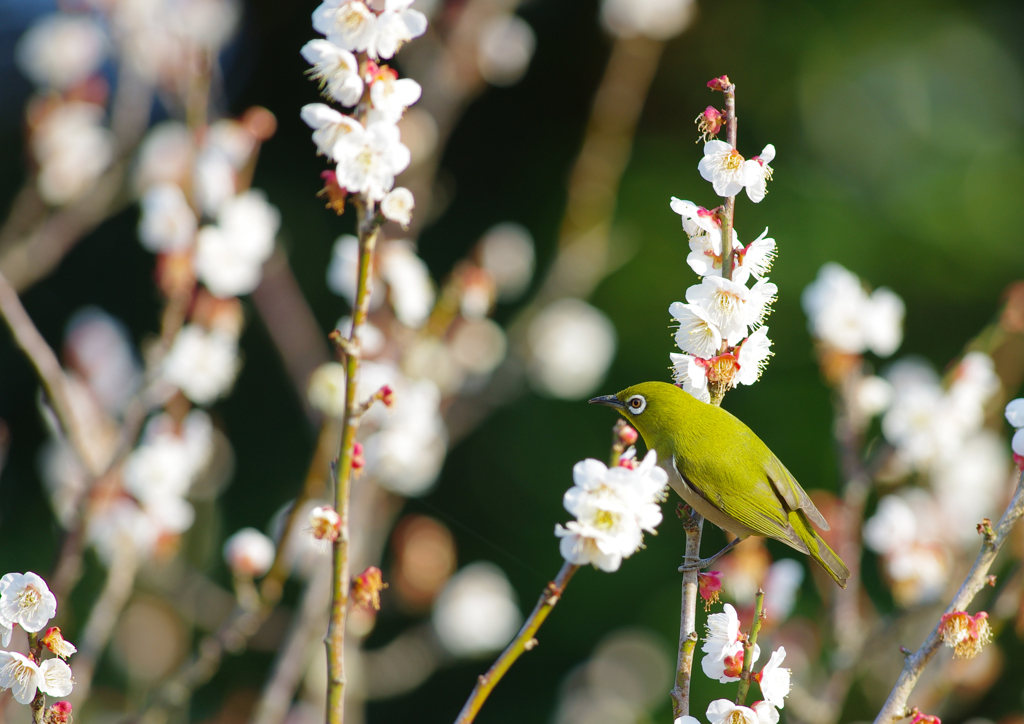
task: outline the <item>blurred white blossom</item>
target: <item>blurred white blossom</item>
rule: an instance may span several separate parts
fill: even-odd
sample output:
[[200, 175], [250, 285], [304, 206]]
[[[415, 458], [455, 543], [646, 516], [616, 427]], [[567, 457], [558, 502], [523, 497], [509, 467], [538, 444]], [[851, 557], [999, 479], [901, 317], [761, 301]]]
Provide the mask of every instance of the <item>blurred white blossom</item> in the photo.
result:
[[275, 557], [275, 547], [273, 541], [261, 532], [253, 528], [243, 528], [228, 538], [223, 547], [223, 555], [228, 566], [234, 574], [259, 578], [269, 571]]
[[827, 263], [821, 268], [815, 281], [804, 289], [801, 300], [805, 312], [808, 316], [810, 333], [816, 338], [839, 351], [851, 354], [861, 354], [869, 350], [882, 357], [890, 356], [899, 346], [902, 340], [902, 328], [905, 309], [903, 302], [896, 294], [885, 288], [879, 288], [869, 295], [858, 277], [837, 263]]
[[[331, 151], [331, 155], [337, 162], [337, 183], [352, 193], [364, 193], [371, 201], [380, 201], [393, 188], [395, 176], [407, 168], [410, 161], [410, 151], [400, 140], [400, 133], [397, 126], [386, 121], [378, 121], [369, 124], [365, 129], [358, 127], [341, 136]], [[359, 0], [350, 0], [355, 4]]]
[[258, 190], [250, 190], [224, 202], [221, 206], [217, 224], [202, 227], [196, 241], [195, 269], [198, 277], [214, 295], [223, 298], [243, 295], [255, 290], [262, 278], [262, 266], [273, 252], [275, 238], [280, 225], [280, 214], [276, 207], [268, 203], [264, 194]]
[[603, 379], [614, 357], [616, 346], [616, 336], [614, 326], [604, 313], [579, 299], [565, 298], [547, 305], [530, 323], [527, 334], [530, 351], [528, 366], [529, 381], [536, 390], [550, 396], [563, 399], [580, 399], [591, 393]]
[[63, 91], [86, 79], [98, 70], [108, 51], [108, 40], [102, 26], [90, 16], [65, 13], [58, 13], [44, 16], [34, 22], [19, 40], [15, 48], [15, 59], [21, 71], [37, 86], [48, 87]]
[[413, 194], [406, 187], [396, 187], [385, 196], [380, 205], [381, 212], [385, 218], [407, 228], [411, 221], [411, 217], [415, 204]]
[[485, 233], [479, 243], [480, 264], [490, 274], [496, 285], [498, 300], [507, 302], [515, 300], [525, 292], [533, 278], [535, 259], [534, 242], [531, 234], [524, 226], [511, 222], [503, 222], [492, 227]]
[[489, 562], [477, 562], [466, 566], [449, 579], [436, 601], [431, 619], [439, 639], [446, 649], [456, 656], [476, 657], [501, 649], [513, 638], [522, 620], [513, 589], [501, 569]]
[[160, 253], [185, 250], [191, 246], [194, 240], [198, 225], [196, 217], [180, 187], [172, 183], [161, 183], [148, 188], [141, 200], [141, 213], [138, 232], [141, 243], [148, 250], [154, 253]]
[[390, 242], [380, 248], [378, 259], [380, 275], [388, 285], [390, 302], [399, 321], [408, 327], [419, 328], [425, 323], [434, 305], [435, 295], [433, 284], [427, 266], [416, 253], [410, 241], [401, 240]]
[[313, 79], [319, 81], [323, 90], [332, 98], [343, 106], [354, 106], [363, 95], [364, 86], [355, 56], [350, 52], [322, 39], [315, 39], [306, 43], [300, 51], [304, 59], [313, 66], [310, 72]]
[[123, 412], [142, 383], [142, 374], [129, 331], [123, 322], [97, 307], [90, 306], [77, 311], [68, 322], [65, 333], [64, 352], [68, 367], [81, 377], [105, 411], [116, 414]]
[[62, 104], [48, 112], [33, 133], [31, 143], [33, 153], [40, 167], [37, 182], [39, 193], [49, 204], [62, 205], [76, 200], [92, 188], [94, 182], [109, 166], [114, 156], [114, 141], [112, 133], [100, 124], [105, 114], [103, 107], [90, 103], [74, 101]]
[[166, 381], [178, 387], [195, 404], [208, 405], [227, 392], [233, 384], [240, 366], [236, 339], [219, 332], [208, 332], [193, 323], [182, 328], [178, 333], [171, 348], [163, 362], [163, 376]]
[[134, 183], [137, 194], [143, 195], [151, 186], [164, 183], [176, 185], [180, 188], [190, 180], [193, 159], [195, 151], [192, 135], [184, 124], [176, 121], [165, 121], [150, 128], [139, 147], [134, 174]]
[[480, 31], [477, 64], [480, 74], [485, 81], [496, 86], [511, 86], [518, 82], [526, 72], [534, 53], [536, 45], [536, 37], [532, 28], [525, 20], [515, 15], [497, 14], [485, 23]]
[[336, 362], [327, 362], [319, 366], [311, 375], [307, 391], [307, 395], [311, 405], [329, 417], [340, 418], [344, 415], [346, 402], [346, 385], [347, 373], [344, 365]]
[[627, 38], [642, 35], [657, 40], [666, 40], [679, 34], [691, 23], [696, 11], [695, 3], [691, 0], [603, 0], [601, 7], [601, 20], [606, 30], [619, 37]]

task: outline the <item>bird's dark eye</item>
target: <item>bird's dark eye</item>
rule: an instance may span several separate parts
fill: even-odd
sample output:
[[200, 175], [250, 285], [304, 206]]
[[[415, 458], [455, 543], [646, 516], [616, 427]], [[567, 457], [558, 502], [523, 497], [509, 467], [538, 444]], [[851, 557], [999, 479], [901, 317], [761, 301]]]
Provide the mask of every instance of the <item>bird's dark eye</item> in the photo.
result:
[[646, 407], [646, 399], [641, 395], [635, 395], [630, 397], [627, 403], [629, 411], [635, 415], [642, 413]]

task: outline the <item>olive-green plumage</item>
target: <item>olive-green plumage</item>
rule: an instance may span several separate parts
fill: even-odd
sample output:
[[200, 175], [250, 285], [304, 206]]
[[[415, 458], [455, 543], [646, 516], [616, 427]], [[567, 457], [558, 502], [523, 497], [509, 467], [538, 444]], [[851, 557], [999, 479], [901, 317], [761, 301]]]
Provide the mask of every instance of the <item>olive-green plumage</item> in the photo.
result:
[[648, 448], [656, 450], [659, 464], [668, 473], [670, 485], [686, 502], [706, 519], [741, 538], [751, 535], [767, 536], [784, 543], [816, 560], [841, 587], [845, 587], [849, 572], [846, 566], [811, 527], [812, 522], [825, 531], [830, 527], [800, 485], [772, 452], [744, 423], [723, 409], [700, 401], [676, 386], [660, 382], [647, 382], [630, 387], [613, 396], [595, 398], [592, 402], [613, 406], [641, 433]]

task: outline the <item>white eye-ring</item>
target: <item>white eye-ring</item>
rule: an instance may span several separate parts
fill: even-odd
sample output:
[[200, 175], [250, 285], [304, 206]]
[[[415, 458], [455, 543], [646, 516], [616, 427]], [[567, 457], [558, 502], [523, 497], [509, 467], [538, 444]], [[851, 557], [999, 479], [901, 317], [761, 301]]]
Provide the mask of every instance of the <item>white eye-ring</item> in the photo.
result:
[[641, 395], [637, 394], [630, 397], [627, 402], [627, 408], [632, 415], [640, 415], [645, 409], [647, 404], [646, 399]]

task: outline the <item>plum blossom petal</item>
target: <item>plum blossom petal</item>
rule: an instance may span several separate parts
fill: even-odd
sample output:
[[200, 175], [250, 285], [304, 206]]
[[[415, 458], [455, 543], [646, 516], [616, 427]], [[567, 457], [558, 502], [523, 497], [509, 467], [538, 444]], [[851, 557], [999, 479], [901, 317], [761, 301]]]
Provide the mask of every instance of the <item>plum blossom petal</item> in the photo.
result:
[[358, 103], [363, 94], [364, 82], [360, 75], [357, 60], [351, 52], [335, 45], [326, 39], [315, 39], [306, 43], [300, 51], [304, 59], [312, 65], [311, 77], [319, 82], [326, 94], [344, 106], [352, 106]]
[[698, 164], [698, 169], [702, 177], [713, 184], [713, 188], [716, 194], [723, 197], [735, 196], [744, 188], [746, 176], [744, 174], [744, 159], [735, 148], [726, 142], [718, 140], [712, 140], [704, 145], [704, 156]]
[[360, 0], [326, 0], [312, 13], [313, 28], [326, 35], [329, 42], [345, 50], [352, 51], [365, 51], [372, 57], [376, 57], [376, 45], [378, 30], [378, 17]]
[[18, 623], [26, 632], [36, 632], [42, 629], [56, 613], [57, 601], [42, 578], [33, 572], [21, 573], [9, 573], [0, 578], [0, 618], [11, 624]]
[[26, 705], [30, 704], [42, 682], [42, 677], [39, 666], [29, 658], [17, 652], [0, 651], [0, 689], [11, 689], [15, 700], [19, 703]]
[[303, 106], [300, 112], [300, 116], [307, 125], [314, 129], [312, 138], [317, 147], [317, 152], [334, 160], [332, 151], [338, 142], [347, 134], [353, 131], [362, 131], [362, 126], [355, 120], [324, 104], [315, 103]]
[[672, 363], [672, 372], [675, 383], [688, 393], [697, 399], [707, 403], [711, 402], [707, 382], [706, 368], [701, 364], [702, 360], [693, 356], [684, 354], [670, 353], [670, 359]]
[[669, 312], [675, 320], [679, 322], [679, 327], [675, 335], [675, 341], [677, 345], [683, 352], [706, 359], [718, 354], [722, 341], [722, 335], [718, 328], [711, 320], [710, 313], [700, 305], [675, 302], [669, 308]]

